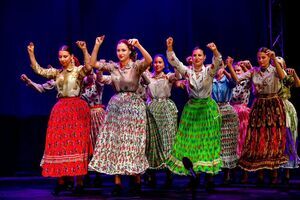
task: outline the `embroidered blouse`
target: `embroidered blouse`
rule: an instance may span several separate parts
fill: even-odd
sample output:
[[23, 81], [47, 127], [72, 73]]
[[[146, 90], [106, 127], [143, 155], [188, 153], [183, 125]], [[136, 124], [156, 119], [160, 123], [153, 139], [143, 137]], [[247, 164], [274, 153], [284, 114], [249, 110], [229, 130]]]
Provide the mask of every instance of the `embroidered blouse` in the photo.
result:
[[80, 95], [81, 85], [84, 77], [86, 76], [87, 72], [85, 68], [82, 65], [77, 67], [75, 66], [65, 69], [47, 68], [49, 69], [43, 68], [38, 64], [31, 66], [35, 73], [36, 73], [46, 78], [53, 79], [55, 80], [56, 87], [58, 92], [57, 96], [58, 98], [65, 97], [76, 97]]
[[222, 61], [222, 57], [213, 57], [212, 62], [212, 64], [207, 66], [202, 65], [201, 70], [197, 76], [196, 72], [193, 70], [194, 69], [187, 66], [186, 66], [181, 62], [179, 60], [176, 56], [174, 52], [175, 51], [167, 51], [167, 57], [169, 62], [187, 81], [187, 90], [190, 98], [206, 98], [211, 96], [212, 89], [213, 79], [217, 71], [221, 66]]
[[238, 76], [238, 81], [247, 79], [252, 81], [252, 85], [253, 91], [255, 95], [262, 94], [273, 94], [278, 93], [278, 92], [280, 88], [280, 80], [277, 74], [276, 68], [271, 65], [265, 69], [261, 69], [261, 67], [254, 67], [249, 70], [246, 72]]
[[139, 86], [139, 83], [142, 72], [144, 72], [147, 68], [148, 67], [143, 60], [138, 60], [134, 62], [130, 61], [125, 67], [121, 68], [119, 63], [109, 62], [100, 62], [100, 66], [99, 69], [109, 71], [111, 75], [111, 80], [114, 87], [117, 92], [136, 92]]

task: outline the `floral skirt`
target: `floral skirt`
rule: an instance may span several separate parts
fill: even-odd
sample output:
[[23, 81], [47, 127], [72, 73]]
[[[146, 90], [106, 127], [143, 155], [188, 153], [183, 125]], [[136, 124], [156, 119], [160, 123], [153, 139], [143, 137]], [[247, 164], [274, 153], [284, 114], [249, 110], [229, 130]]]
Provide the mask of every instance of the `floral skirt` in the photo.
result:
[[166, 162], [169, 169], [174, 173], [181, 175], [190, 175], [189, 170], [185, 169], [182, 160], [185, 157], [189, 158], [193, 164], [193, 168], [196, 173], [204, 172], [206, 173], [217, 174], [221, 169], [222, 165], [222, 161], [220, 157], [221, 147], [221, 117], [218, 108], [218, 106], [214, 100], [210, 98], [205, 98], [203, 99], [190, 99], [184, 107], [172, 150], [170, 155]]
[[130, 92], [122, 92], [124, 93], [119, 93], [113, 96], [110, 100], [107, 107], [105, 119], [99, 132], [93, 157], [88, 166], [93, 170], [103, 173], [114, 175], [118, 174], [133, 175], [143, 173], [149, 166], [145, 153], [146, 143], [146, 106], [144, 102], [137, 94]]
[[88, 164], [88, 155], [90, 147], [90, 128], [91, 130], [90, 121], [91, 121], [90, 114], [90, 108], [86, 102], [78, 97], [72, 97], [68, 98], [60, 98], [53, 108], [50, 115], [46, 136], [46, 141], [44, 154], [41, 163], [42, 171], [42, 175], [46, 177], [78, 176], [87, 174]]
[[249, 125], [247, 130], [246, 137], [241, 156], [239, 162], [240, 167], [247, 171], [256, 171], [262, 169], [277, 169], [283, 164], [287, 163], [288, 159], [285, 153], [286, 137], [286, 116], [283, 103], [281, 99], [276, 95], [275, 96], [269, 97], [264, 98], [264, 97], [257, 98], [254, 102], [252, 109], [249, 116]]

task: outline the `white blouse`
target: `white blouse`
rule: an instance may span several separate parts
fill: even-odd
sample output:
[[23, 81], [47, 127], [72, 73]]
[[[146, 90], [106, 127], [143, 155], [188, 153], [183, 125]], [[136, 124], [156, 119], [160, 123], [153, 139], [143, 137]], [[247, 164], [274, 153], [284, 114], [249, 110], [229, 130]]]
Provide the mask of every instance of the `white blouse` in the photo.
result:
[[167, 57], [169, 62], [187, 81], [187, 90], [190, 98], [206, 98], [211, 96], [212, 89], [213, 79], [217, 71], [221, 66], [222, 61], [222, 57], [221, 56], [217, 57], [213, 57], [212, 62], [212, 64], [207, 66], [202, 65], [202, 69], [201, 70], [197, 76], [193, 68], [184, 65], [176, 56], [174, 52], [175, 51], [167, 51]]

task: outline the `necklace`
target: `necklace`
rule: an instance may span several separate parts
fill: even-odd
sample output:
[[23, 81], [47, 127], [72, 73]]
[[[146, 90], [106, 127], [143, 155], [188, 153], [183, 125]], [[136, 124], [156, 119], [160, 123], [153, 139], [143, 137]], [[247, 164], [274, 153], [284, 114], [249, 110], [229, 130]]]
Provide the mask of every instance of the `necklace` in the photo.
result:
[[166, 75], [162, 72], [158, 74], [153, 74], [152, 78], [157, 79], [164, 78], [165, 76]]

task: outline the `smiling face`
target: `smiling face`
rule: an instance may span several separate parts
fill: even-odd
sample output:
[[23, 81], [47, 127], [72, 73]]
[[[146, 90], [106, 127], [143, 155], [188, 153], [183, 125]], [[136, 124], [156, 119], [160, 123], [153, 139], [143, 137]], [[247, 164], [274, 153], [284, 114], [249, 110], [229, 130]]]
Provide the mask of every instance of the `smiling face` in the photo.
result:
[[156, 56], [153, 63], [153, 66], [156, 74], [158, 74], [162, 72], [165, 66], [164, 60], [159, 56]]
[[119, 60], [121, 63], [128, 62], [130, 59], [130, 54], [131, 52], [128, 47], [125, 43], [119, 43], [117, 46], [117, 51], [116, 49], [117, 56]]
[[203, 50], [199, 49], [195, 49], [194, 51], [193, 49], [192, 56], [192, 62], [194, 66], [202, 66], [205, 60], [206, 56], [204, 54]]
[[71, 55], [68, 51], [60, 50], [58, 54], [58, 58], [60, 63], [64, 68], [68, 67], [72, 65], [72, 61], [73, 55]]

